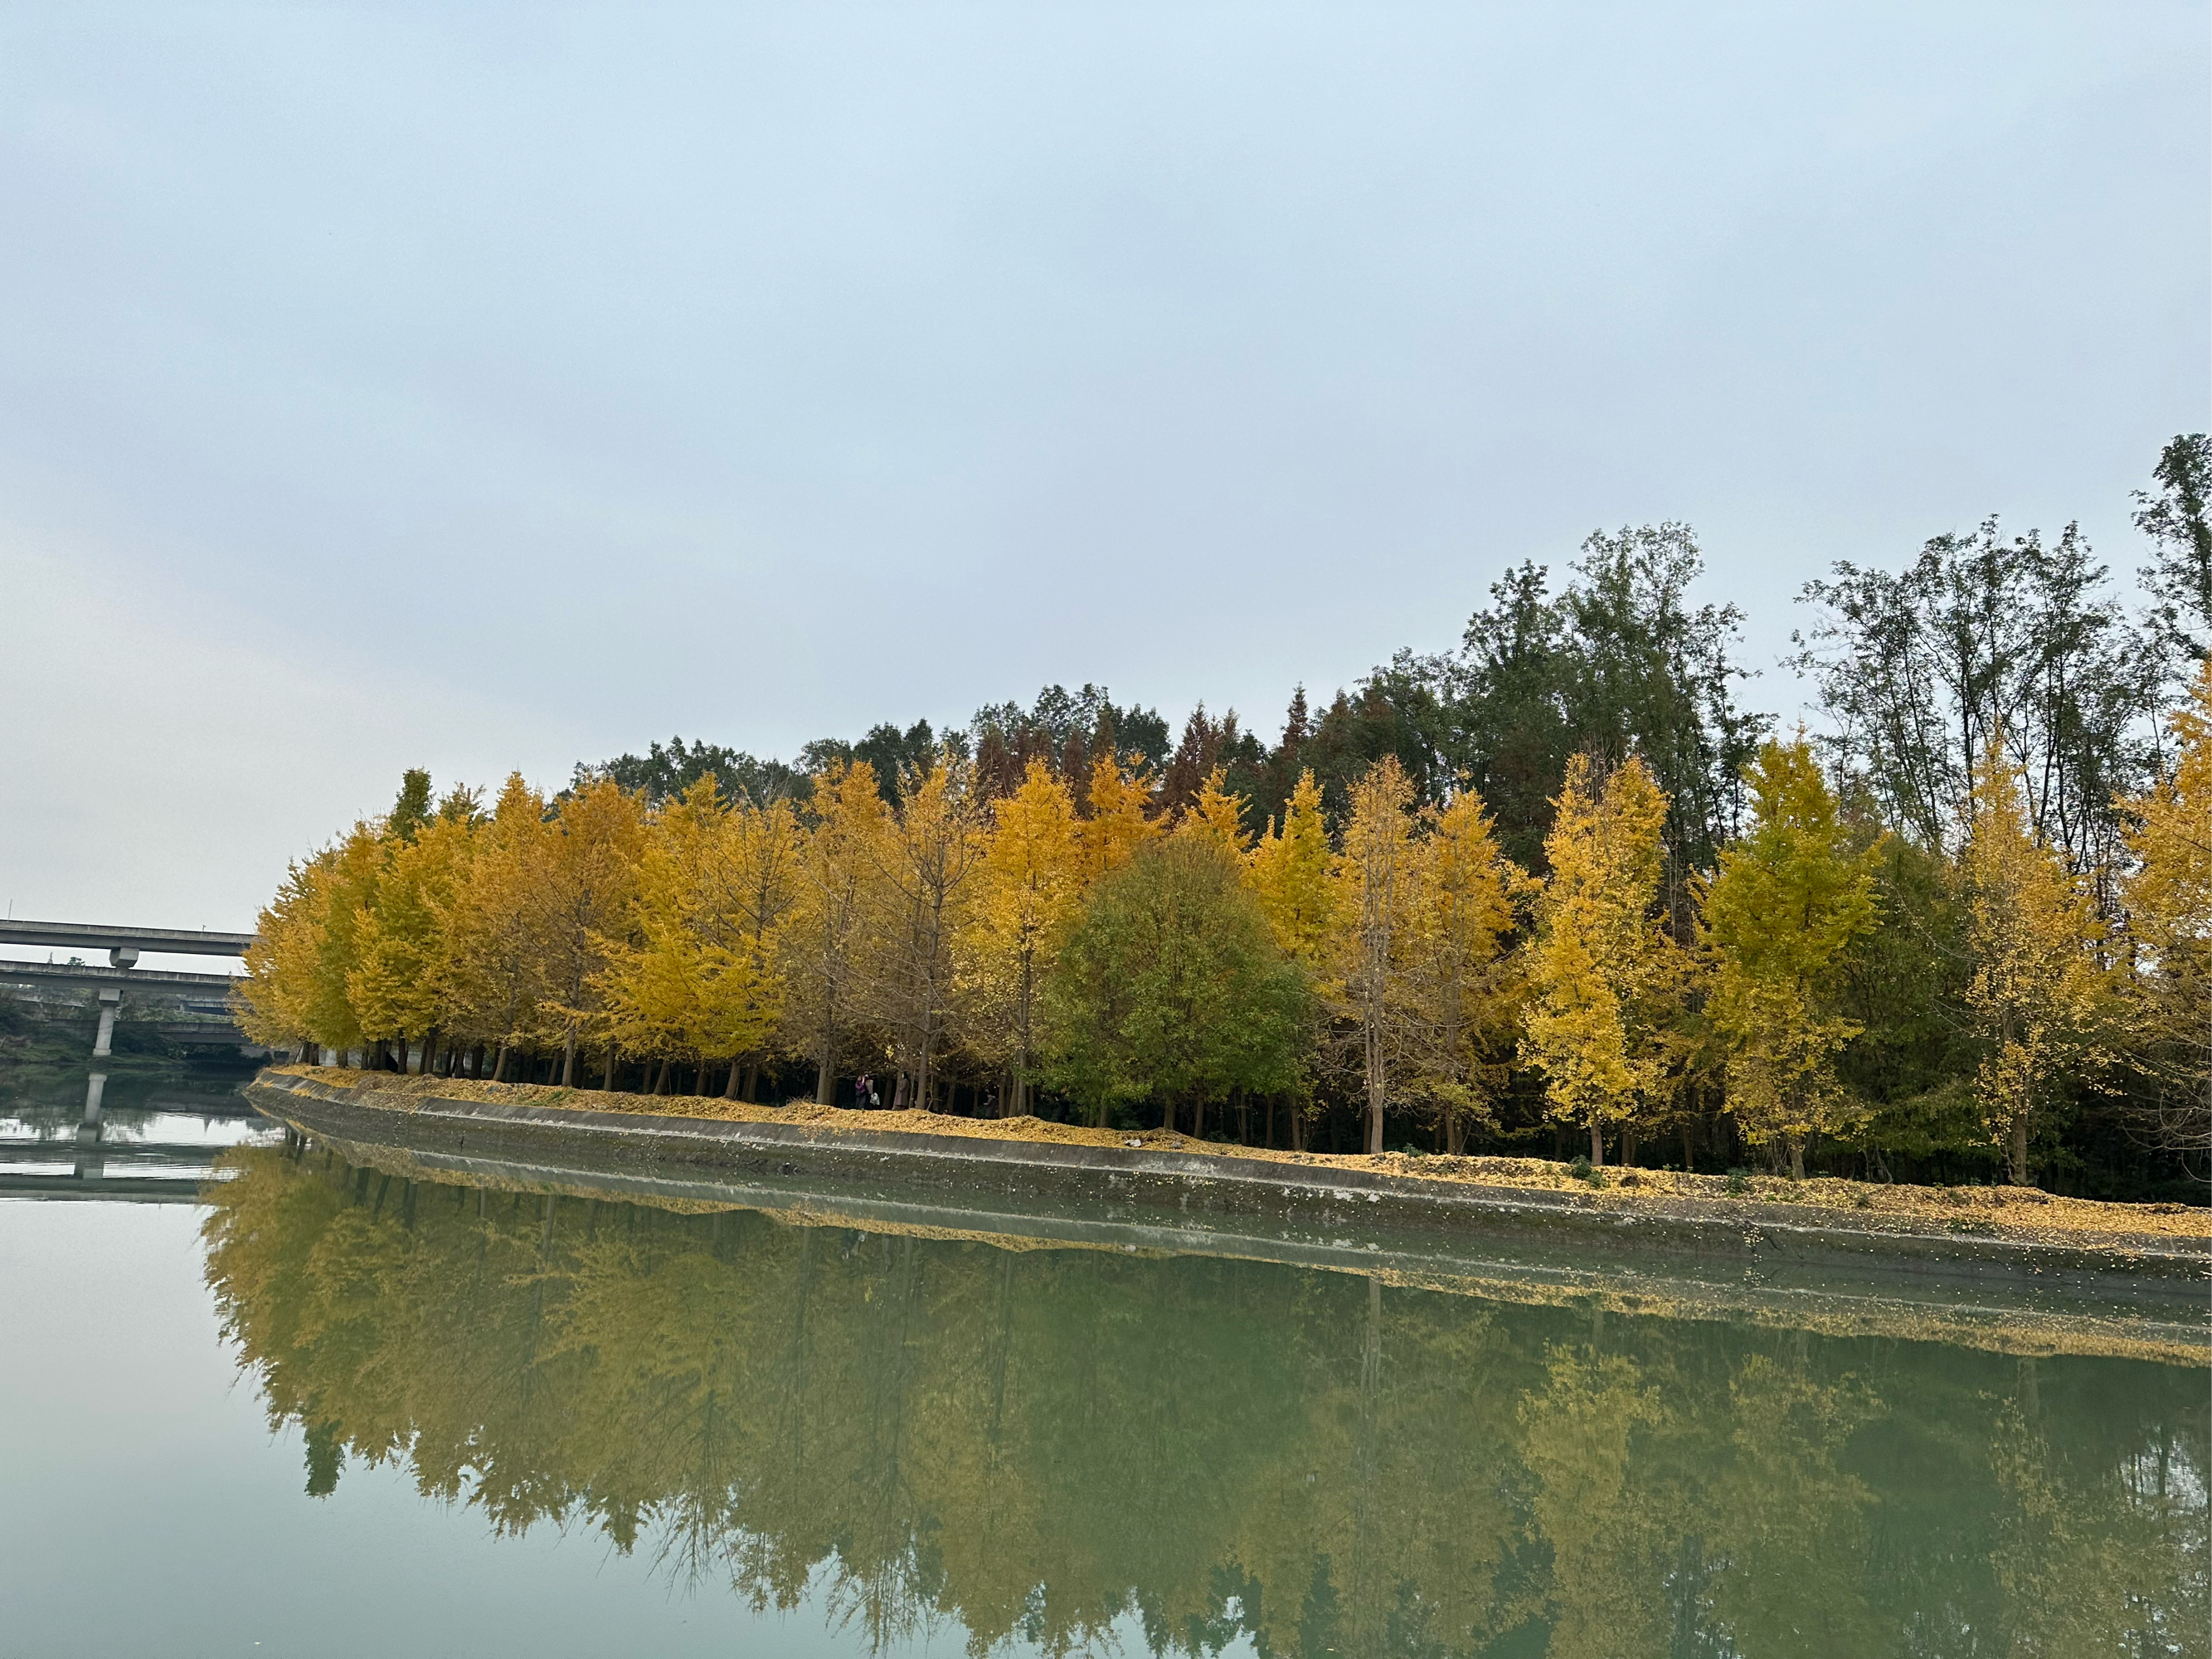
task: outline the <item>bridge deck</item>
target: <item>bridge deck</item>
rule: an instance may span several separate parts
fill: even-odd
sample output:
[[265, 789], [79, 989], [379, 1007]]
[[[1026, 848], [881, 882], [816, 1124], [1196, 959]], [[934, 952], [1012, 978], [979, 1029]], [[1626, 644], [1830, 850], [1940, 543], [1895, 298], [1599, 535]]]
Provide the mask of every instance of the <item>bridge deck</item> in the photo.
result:
[[141, 969], [119, 969], [86, 963], [25, 963], [0, 959], [0, 983], [58, 985], [78, 988], [114, 988], [155, 993], [171, 997], [187, 994], [212, 998], [225, 997], [240, 975]]
[[144, 951], [210, 956], [242, 956], [256, 938], [251, 933], [19, 920], [0, 921], [0, 942], [81, 951], [103, 952], [125, 946]]

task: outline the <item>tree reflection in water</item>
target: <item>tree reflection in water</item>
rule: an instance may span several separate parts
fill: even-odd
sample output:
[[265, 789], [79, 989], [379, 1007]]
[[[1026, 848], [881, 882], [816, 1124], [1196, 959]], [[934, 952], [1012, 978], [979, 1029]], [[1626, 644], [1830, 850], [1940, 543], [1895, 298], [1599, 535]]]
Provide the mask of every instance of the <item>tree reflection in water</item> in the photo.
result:
[[1133, 1614], [1153, 1652], [1213, 1653], [1244, 1636], [1261, 1655], [1915, 1655], [2204, 1653], [2208, 1629], [2205, 1375], [2119, 1358], [2020, 1358], [1938, 1345], [1492, 1301], [1268, 1264], [916, 1237], [410, 1181], [295, 1147], [241, 1150], [208, 1220], [210, 1282], [275, 1423], [302, 1425], [311, 1494], [331, 1493], [347, 1460], [404, 1462], [426, 1496], [478, 1507], [498, 1533], [585, 1523], [696, 1589], [726, 1583], [757, 1607], [796, 1608], [813, 1586], [856, 1644], [877, 1653], [956, 1620], [976, 1652], [1016, 1638], [1054, 1655], [1100, 1646]]

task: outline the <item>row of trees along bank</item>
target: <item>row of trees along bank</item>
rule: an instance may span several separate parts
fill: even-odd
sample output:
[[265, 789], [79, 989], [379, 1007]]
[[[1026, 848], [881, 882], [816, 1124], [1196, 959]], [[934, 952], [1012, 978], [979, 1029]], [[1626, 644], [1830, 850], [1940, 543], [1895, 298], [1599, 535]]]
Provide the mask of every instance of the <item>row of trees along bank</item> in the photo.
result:
[[240, 1002], [253, 1036], [380, 1066], [635, 1090], [849, 1102], [847, 1079], [878, 1075], [890, 1105], [1008, 1116], [1029, 1114], [1326, 1150], [1587, 1146], [1590, 1162], [1730, 1159], [1950, 1179], [2000, 1175], [2114, 1195], [2183, 1193], [2212, 1135], [2212, 600], [2203, 489], [2212, 448], [2201, 436], [2170, 445], [2140, 517], [2158, 550], [2149, 612], [2130, 618], [2077, 535], [1942, 537], [1901, 574], [1842, 567], [1807, 592], [1819, 617], [1802, 647], [1835, 730], [1778, 739], [1733, 702], [1735, 611], [1689, 603], [1698, 550], [1678, 525], [1592, 537], [1562, 593], [1534, 566], [1509, 574], [1455, 654], [1398, 657], [1313, 719], [1301, 692], [1274, 746], [1199, 709], [1170, 750], [1164, 721], [1091, 688], [981, 710], [965, 734], [882, 726], [856, 744], [811, 744], [796, 768], [681, 742], [590, 769], [550, 801], [514, 776], [492, 802], [410, 772], [395, 807], [295, 866], [266, 912]]

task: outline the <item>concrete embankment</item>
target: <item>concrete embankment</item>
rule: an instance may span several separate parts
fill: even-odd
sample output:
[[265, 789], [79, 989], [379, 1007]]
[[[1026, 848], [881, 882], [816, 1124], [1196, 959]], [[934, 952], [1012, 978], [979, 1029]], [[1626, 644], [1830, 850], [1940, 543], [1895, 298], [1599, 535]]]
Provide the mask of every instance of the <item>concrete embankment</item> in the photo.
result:
[[248, 1091], [258, 1109], [304, 1133], [360, 1148], [390, 1148], [449, 1180], [495, 1180], [657, 1201], [774, 1209], [859, 1225], [895, 1225], [1046, 1243], [1234, 1254], [1334, 1267], [1395, 1267], [1416, 1274], [1514, 1273], [1595, 1281], [1654, 1274], [1671, 1284], [1751, 1288], [1767, 1297], [1854, 1296], [2070, 1316], [2119, 1310], [2185, 1334], [2212, 1323], [2212, 1255], [2199, 1240], [2152, 1236], [2079, 1241], [1972, 1236], [1934, 1222], [1852, 1226], [1835, 1210], [1804, 1216], [1790, 1206], [1484, 1186], [1479, 1182], [1202, 1153], [843, 1128], [832, 1124], [746, 1121], [441, 1098], [377, 1078], [270, 1071]]

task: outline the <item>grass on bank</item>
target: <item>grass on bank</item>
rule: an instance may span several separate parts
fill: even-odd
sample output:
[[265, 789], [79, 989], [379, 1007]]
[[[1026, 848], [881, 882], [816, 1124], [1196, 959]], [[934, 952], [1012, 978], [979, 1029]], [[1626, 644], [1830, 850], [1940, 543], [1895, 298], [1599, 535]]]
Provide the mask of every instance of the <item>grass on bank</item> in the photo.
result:
[[856, 1109], [795, 1100], [780, 1107], [698, 1096], [652, 1096], [532, 1084], [507, 1084], [287, 1064], [270, 1069], [348, 1090], [372, 1091], [380, 1105], [404, 1111], [433, 1099], [749, 1122], [807, 1125], [831, 1131], [869, 1130], [997, 1140], [1194, 1153], [1447, 1181], [1491, 1188], [1567, 1192], [1599, 1206], [1725, 1212], [1851, 1226], [2083, 1243], [2140, 1239], [2169, 1247], [2196, 1240], [2212, 1246], [2212, 1208], [2167, 1203], [2128, 1204], [2057, 1196], [2031, 1188], [1910, 1186], [1816, 1176], [1800, 1181], [1762, 1174], [1703, 1175], [1632, 1167], [1588, 1170], [1588, 1165], [1530, 1158], [1456, 1157], [1422, 1153], [1324, 1154], [1200, 1140], [1164, 1130], [1121, 1131], [1048, 1121], [1032, 1116], [986, 1120], [908, 1109]]

